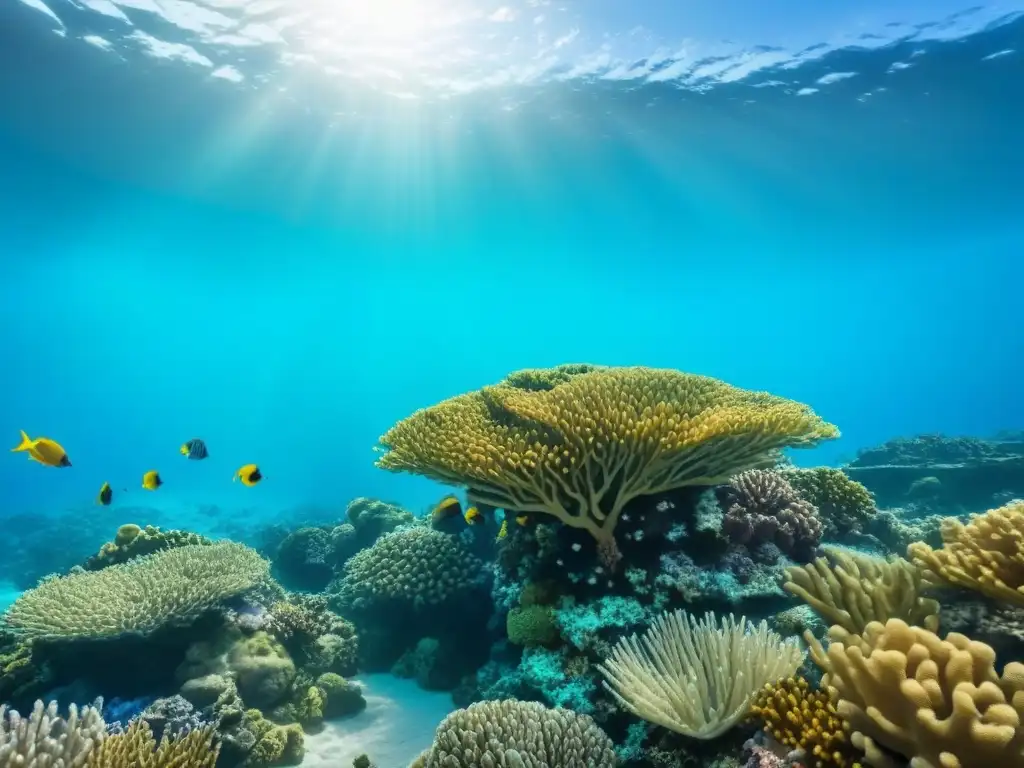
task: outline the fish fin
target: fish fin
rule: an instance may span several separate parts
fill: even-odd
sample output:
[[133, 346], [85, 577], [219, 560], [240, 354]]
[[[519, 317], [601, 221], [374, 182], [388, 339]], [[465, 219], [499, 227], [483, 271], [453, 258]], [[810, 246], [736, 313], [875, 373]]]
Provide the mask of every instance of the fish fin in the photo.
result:
[[34, 452], [29, 451], [28, 456], [29, 460], [35, 461], [41, 464], [47, 464], [43, 460], [33, 453]]
[[11, 450], [13, 452], [27, 451], [31, 449], [32, 445], [32, 441], [24, 430], [20, 430], [21, 437], [21, 441], [19, 445]]

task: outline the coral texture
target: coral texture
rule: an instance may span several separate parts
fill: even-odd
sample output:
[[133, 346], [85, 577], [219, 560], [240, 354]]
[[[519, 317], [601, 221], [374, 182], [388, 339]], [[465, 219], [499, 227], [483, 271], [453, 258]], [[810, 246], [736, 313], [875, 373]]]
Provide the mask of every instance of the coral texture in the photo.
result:
[[820, 541], [823, 529], [816, 508], [802, 498], [778, 471], [754, 469], [738, 473], [721, 491], [727, 511], [723, 520], [723, 529], [735, 542], [746, 545], [756, 545], [763, 542], [773, 542], [784, 552], [796, 556], [809, 555]]
[[484, 566], [457, 538], [425, 527], [417, 527], [394, 531], [379, 538], [373, 546], [358, 553], [349, 560], [339, 587], [339, 596], [343, 603], [349, 605], [393, 600], [408, 601], [419, 607], [441, 603], [451, 596], [478, 584]]
[[711, 739], [725, 732], [748, 714], [751, 702], [765, 684], [792, 675], [803, 661], [803, 653], [795, 640], [784, 641], [763, 622], [754, 627], [744, 617], [737, 621], [732, 615], [719, 623], [712, 612], [699, 621], [683, 610], [660, 616], [639, 641], [636, 635], [625, 638], [615, 646], [610, 657], [599, 669], [607, 679], [605, 686], [625, 709], [644, 719], [693, 738]]
[[876, 768], [896, 768], [902, 764], [891, 753], [908, 758], [911, 768], [1024, 768], [1024, 663], [1010, 662], [999, 676], [994, 669], [995, 653], [991, 647], [951, 632], [944, 640], [927, 630], [893, 618], [884, 625], [873, 621], [862, 635], [854, 635], [838, 627], [831, 628], [827, 658], [814, 657], [827, 670], [822, 682], [836, 702], [837, 712], [849, 725], [853, 745], [865, 752], [865, 761]]
[[617, 764], [612, 742], [590, 717], [559, 708], [549, 709], [538, 703], [512, 700], [480, 702], [454, 712], [444, 719], [437, 729], [433, 746], [415, 764], [427, 768], [477, 768], [481, 766], [506, 766], [510, 768], [613, 768]]
[[784, 470], [783, 475], [800, 495], [817, 508], [828, 534], [837, 534], [862, 530], [877, 512], [873, 496], [863, 484], [848, 477], [842, 470], [830, 467], [794, 468]]
[[1024, 606], [1024, 501], [1014, 501], [1004, 506], [973, 517], [967, 525], [953, 518], [942, 520], [941, 531], [944, 546], [940, 549], [934, 549], [923, 543], [913, 543], [908, 548], [908, 555], [918, 567], [925, 569], [927, 578], [931, 581], [972, 589], [996, 599]]
[[32, 713], [26, 718], [0, 704], [0, 768], [54, 768], [83, 765], [90, 752], [103, 742], [106, 737], [105, 725], [101, 713], [102, 702], [81, 708], [71, 704], [68, 719], [59, 718], [56, 700], [44, 707], [42, 701], [37, 701]]
[[607, 560], [614, 561], [614, 530], [624, 506], [633, 498], [683, 486], [715, 484], [744, 469], [773, 464], [776, 450], [786, 446], [811, 446], [840, 434], [805, 405], [768, 394], [740, 389], [715, 379], [672, 370], [637, 367], [597, 367], [576, 372], [564, 369], [512, 373], [503, 383], [449, 399], [400, 421], [379, 439], [385, 451], [376, 463], [384, 469], [417, 473], [446, 483], [468, 487], [470, 498], [501, 509], [548, 514], [568, 525], [586, 530], [595, 538]]
[[143, 528], [135, 524], [126, 524], [119, 527], [113, 541], [103, 544], [97, 554], [87, 559], [83, 566], [87, 570], [98, 570], [166, 549], [188, 545], [207, 545], [213, 542], [198, 534], [179, 530], [162, 531], [157, 527], [149, 525]]
[[268, 577], [268, 563], [249, 547], [231, 542], [219, 542], [211, 545], [188, 545], [164, 550], [151, 555], [97, 571], [76, 573], [48, 580], [18, 598], [5, 615], [8, 627], [26, 636], [47, 640], [98, 639], [130, 634], [147, 635], [167, 625], [189, 623], [227, 599], [252, 589]]
[[935, 600], [921, 597], [922, 581], [920, 571], [901, 557], [885, 560], [829, 547], [828, 558], [819, 558], [807, 566], [787, 568], [783, 588], [809, 605], [831, 625], [838, 625], [850, 632], [861, 633], [871, 621], [884, 622], [891, 618], [900, 618], [935, 631], [938, 627], [939, 604]]
[[219, 745], [214, 743], [215, 729], [211, 724], [170, 738], [164, 737], [158, 743], [148, 724], [142, 720], [135, 720], [123, 732], [109, 736], [96, 748], [91, 751], [85, 764], [86, 768], [214, 768], [219, 752]]

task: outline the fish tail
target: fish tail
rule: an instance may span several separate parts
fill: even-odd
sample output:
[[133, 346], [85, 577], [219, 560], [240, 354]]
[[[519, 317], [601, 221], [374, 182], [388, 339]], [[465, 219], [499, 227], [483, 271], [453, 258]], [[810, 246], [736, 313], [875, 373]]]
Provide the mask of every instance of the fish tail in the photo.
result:
[[19, 445], [11, 450], [13, 452], [29, 451], [32, 446], [32, 441], [24, 430], [20, 430], [21, 437], [21, 441]]

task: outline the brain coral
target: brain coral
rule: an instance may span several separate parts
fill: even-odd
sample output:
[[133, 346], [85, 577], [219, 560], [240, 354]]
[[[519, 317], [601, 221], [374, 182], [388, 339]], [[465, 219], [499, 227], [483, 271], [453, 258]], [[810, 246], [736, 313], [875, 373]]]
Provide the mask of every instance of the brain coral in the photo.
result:
[[46, 581], [18, 598], [4, 617], [8, 627], [24, 636], [45, 640], [102, 639], [128, 634], [147, 635], [167, 625], [189, 623], [229, 598], [250, 590], [269, 577], [269, 564], [252, 549], [233, 542], [220, 542], [209, 545], [189, 545], [168, 549], [102, 570], [76, 573]]
[[424, 527], [397, 530], [384, 535], [370, 548], [360, 551], [348, 561], [339, 588], [339, 597], [343, 604], [356, 605], [392, 600], [410, 601], [418, 607], [442, 602], [451, 595], [479, 584], [484, 572], [483, 564], [455, 537]]
[[432, 747], [412, 765], [424, 768], [477, 768], [481, 766], [506, 766], [510, 768], [613, 768], [617, 764], [612, 741], [589, 717], [561, 708], [549, 709], [538, 703], [513, 700], [480, 702], [449, 714], [438, 727]]
[[742, 544], [768, 542], [774, 543], [787, 554], [809, 555], [819, 543], [822, 533], [822, 525], [815, 507], [802, 499], [782, 475], [774, 470], [755, 470], [743, 471], [721, 490], [728, 509], [723, 520], [723, 530], [732, 538]]
[[777, 448], [809, 446], [840, 435], [836, 427], [822, 420], [805, 405], [766, 393], [743, 390], [712, 378], [670, 370], [635, 367], [565, 367], [513, 373], [503, 383], [451, 398], [399, 421], [379, 439], [384, 451], [377, 466], [393, 471], [407, 471], [468, 488], [473, 499], [498, 508], [550, 514], [566, 524], [590, 532], [609, 559], [615, 555], [614, 528], [625, 504], [635, 497], [689, 485], [714, 485], [747, 468], [772, 465]]

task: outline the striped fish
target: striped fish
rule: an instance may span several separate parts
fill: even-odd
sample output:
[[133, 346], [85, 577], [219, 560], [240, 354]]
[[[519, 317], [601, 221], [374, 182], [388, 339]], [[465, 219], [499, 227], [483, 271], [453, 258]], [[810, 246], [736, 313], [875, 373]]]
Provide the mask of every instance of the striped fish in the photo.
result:
[[189, 441], [182, 445], [180, 449], [181, 454], [192, 460], [200, 460], [208, 457], [208, 453], [204, 440], [196, 438]]

